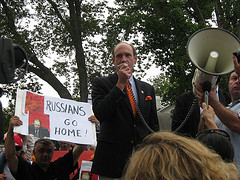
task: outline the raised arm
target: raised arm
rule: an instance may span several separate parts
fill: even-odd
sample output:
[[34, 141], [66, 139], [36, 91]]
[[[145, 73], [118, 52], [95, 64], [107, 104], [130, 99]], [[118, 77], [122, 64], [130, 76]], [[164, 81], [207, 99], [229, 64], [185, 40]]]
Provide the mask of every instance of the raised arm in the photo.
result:
[[239, 133], [240, 131], [240, 119], [237, 113], [230, 110], [225, 107], [220, 103], [216, 101], [214, 104], [212, 102], [212, 107], [213, 107], [215, 112], [218, 117], [222, 122], [223, 123], [231, 130], [234, 132], [235, 132]]
[[73, 151], [73, 166], [77, 163], [80, 156], [83, 152], [84, 151], [88, 148], [87, 147], [86, 145], [78, 145], [78, 144], [74, 146]]
[[18, 126], [22, 125], [22, 121], [20, 120], [18, 116], [14, 116], [10, 119], [9, 124], [9, 126], [6, 139], [5, 142], [5, 153], [9, 168], [10, 169], [12, 173], [16, 174], [18, 169], [18, 159], [16, 155], [15, 143], [14, 138], [14, 134], [13, 130], [14, 126]]
[[202, 118], [204, 119], [205, 124], [208, 129], [218, 129], [217, 125], [215, 124], [214, 119], [215, 114], [214, 110], [211, 106], [210, 104], [208, 107], [208, 109], [206, 104], [205, 101], [202, 105], [203, 110], [202, 114]]

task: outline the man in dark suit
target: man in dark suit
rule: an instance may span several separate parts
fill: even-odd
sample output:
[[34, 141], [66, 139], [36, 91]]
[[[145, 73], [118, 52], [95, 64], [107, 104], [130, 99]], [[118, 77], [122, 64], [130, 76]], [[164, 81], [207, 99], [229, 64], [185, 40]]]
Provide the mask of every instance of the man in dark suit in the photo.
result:
[[42, 124], [40, 120], [38, 119], [36, 119], [34, 120], [32, 125], [29, 125], [29, 135], [33, 137], [40, 138], [50, 137], [49, 136], [49, 132], [47, 128], [43, 127], [42, 128]]
[[[198, 132], [198, 128], [200, 120], [200, 114], [201, 114], [197, 99], [194, 94], [193, 91], [189, 91], [180, 95], [177, 99], [175, 105], [175, 107], [172, 120], [172, 131], [177, 131], [177, 133], [192, 137], [196, 138], [195, 137]], [[223, 91], [218, 87], [217, 89], [217, 93], [219, 101], [225, 106], [226, 106], [231, 102], [231, 98], [229, 94]], [[177, 130], [186, 117], [192, 105], [194, 100], [195, 100], [196, 104], [193, 106], [192, 111], [187, 119], [186, 123], [179, 130]]]
[[[107, 77], [96, 78], [93, 82], [92, 94], [93, 104], [93, 110], [95, 115], [100, 122], [100, 132], [93, 162], [92, 173], [99, 174], [101, 179], [117, 179], [122, 177], [124, 168], [127, 161], [136, 145], [140, 143], [143, 138], [150, 134], [150, 130], [146, 126], [143, 121], [144, 120], [153, 131], [158, 131], [159, 129], [156, 107], [155, 92], [152, 86], [144, 82], [135, 79], [132, 75], [133, 69], [137, 59], [136, 51], [132, 45], [127, 43], [120, 43], [112, 50], [112, 60], [117, 72]], [[130, 82], [136, 103], [140, 110], [144, 119], [141, 120], [138, 111], [134, 117], [134, 107], [131, 107], [131, 103], [125, 87], [129, 81]]]

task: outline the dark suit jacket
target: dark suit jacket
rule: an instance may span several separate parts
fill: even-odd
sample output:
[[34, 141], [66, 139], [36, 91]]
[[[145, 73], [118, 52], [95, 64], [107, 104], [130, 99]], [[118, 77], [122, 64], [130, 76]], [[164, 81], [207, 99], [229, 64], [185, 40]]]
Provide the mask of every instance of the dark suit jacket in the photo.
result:
[[[195, 97], [193, 92], [192, 91], [188, 91], [179, 96], [176, 101], [172, 121], [172, 131], [175, 131], [180, 125], [187, 115]], [[195, 137], [198, 132], [198, 126], [200, 119], [200, 107], [196, 104], [193, 109], [193, 111], [186, 123], [178, 132], [178, 133], [195, 138]], [[230, 95], [228, 93], [224, 92], [220, 89], [218, 90], [219, 100], [224, 106], [227, 106], [231, 101]]]
[[[142, 121], [137, 118], [135, 120], [131, 107], [128, 95], [115, 86], [117, 82], [118, 78], [117, 74], [115, 73], [108, 77], [96, 78], [93, 82], [92, 96], [93, 102], [93, 110], [96, 117], [101, 123], [100, 132], [93, 162], [92, 172], [104, 176], [116, 178], [121, 177], [125, 165], [132, 152], [134, 146], [139, 143], [142, 139], [150, 133], [148, 129], [143, 125]], [[137, 80], [135, 80], [138, 95], [139, 107], [146, 122], [155, 131], [159, 130], [158, 120], [157, 116], [155, 94], [154, 88], [150, 85], [144, 82]], [[152, 100], [145, 100], [147, 96], [151, 96]]]
[[[49, 133], [48, 129], [44, 127], [40, 127], [39, 130], [39, 138], [49, 137]], [[34, 125], [29, 125], [29, 134], [33, 134], [36, 138], [37, 136], [35, 134], [35, 132]]]

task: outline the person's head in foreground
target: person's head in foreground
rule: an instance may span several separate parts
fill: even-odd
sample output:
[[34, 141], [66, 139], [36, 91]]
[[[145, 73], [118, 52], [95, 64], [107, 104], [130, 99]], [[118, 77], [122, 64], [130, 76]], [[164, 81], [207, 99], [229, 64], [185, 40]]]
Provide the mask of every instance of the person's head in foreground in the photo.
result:
[[51, 140], [45, 139], [38, 139], [35, 143], [33, 152], [35, 156], [35, 162], [42, 168], [47, 169], [49, 167], [51, 160], [53, 156], [53, 153], [55, 148], [54, 144]]
[[212, 152], [205, 146], [197, 140], [184, 137], [174, 134], [170, 132], [157, 132], [146, 137], [143, 142], [141, 147], [136, 151], [130, 159], [128, 166], [127, 166], [125, 178], [127, 180], [185, 180], [189, 179], [193, 180], [230, 180], [238, 179], [238, 171], [236, 166], [232, 163], [227, 163], [223, 161], [221, 157], [217, 154]]
[[230, 138], [229, 134], [225, 131], [220, 129], [205, 129], [196, 135], [196, 139], [200, 141], [208, 147], [213, 150], [222, 157], [222, 159], [226, 162], [233, 162], [234, 158], [234, 149], [232, 144]]

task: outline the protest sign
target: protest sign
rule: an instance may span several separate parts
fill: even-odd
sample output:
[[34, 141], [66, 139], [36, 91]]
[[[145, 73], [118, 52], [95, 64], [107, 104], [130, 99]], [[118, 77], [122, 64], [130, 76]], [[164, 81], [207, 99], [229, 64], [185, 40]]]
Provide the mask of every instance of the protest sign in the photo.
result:
[[85, 144], [94, 145], [96, 141], [95, 125], [87, 119], [93, 114], [91, 108], [91, 104], [82, 102], [78, 102], [71, 100], [61, 98], [57, 98], [40, 95], [26, 90], [18, 90], [17, 93], [15, 113], [23, 122], [23, 125], [14, 128], [14, 132], [16, 132], [25, 135], [30, 135], [36, 138], [48, 138], [54, 140], [60, 141], [64, 141], [81, 144]]

